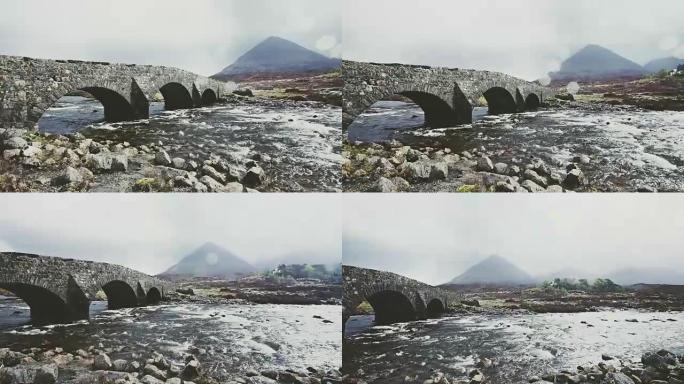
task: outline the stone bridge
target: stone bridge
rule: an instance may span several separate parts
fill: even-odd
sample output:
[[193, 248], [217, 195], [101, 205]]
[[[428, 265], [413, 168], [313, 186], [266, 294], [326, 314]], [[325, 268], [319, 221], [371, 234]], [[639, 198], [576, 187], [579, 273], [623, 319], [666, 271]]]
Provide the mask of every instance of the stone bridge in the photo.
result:
[[107, 263], [42, 256], [31, 254], [8, 252], [0, 252], [0, 288], [11, 292], [26, 302], [30, 308], [32, 321], [39, 324], [68, 322], [88, 318], [90, 303], [101, 289], [107, 297], [108, 307], [114, 309], [159, 303], [171, 289], [175, 288], [172, 283], [162, 280], [125, 267]]
[[464, 69], [434, 68], [426, 66], [395, 64], [384, 64], [343, 61], [342, 73], [345, 84], [343, 91], [343, 128], [346, 129], [356, 117], [376, 102], [394, 95], [401, 95], [410, 99], [422, 108], [425, 114], [425, 126], [435, 128], [445, 127], [472, 122], [472, 111], [475, 106], [481, 105], [481, 98], [485, 98], [490, 114], [512, 113], [537, 109], [545, 99], [553, 95], [553, 91], [536, 83], [532, 83], [503, 73]]
[[190, 108], [212, 104], [225, 92], [231, 90], [231, 85], [183, 70], [170, 67], [100, 62], [88, 62], [73, 60], [49, 60], [10, 56], [0, 56], [0, 127], [34, 128], [45, 110], [61, 97], [71, 92], [79, 90], [89, 93], [104, 106], [105, 120], [114, 122], [140, 119], [149, 117], [149, 102], [163, 99], [167, 110]]
[[449, 305], [459, 303], [462, 297], [453, 292], [432, 286], [394, 273], [351, 266], [343, 266], [343, 325], [363, 301], [367, 301], [374, 309], [376, 324], [384, 324], [436, 317], [445, 312]]

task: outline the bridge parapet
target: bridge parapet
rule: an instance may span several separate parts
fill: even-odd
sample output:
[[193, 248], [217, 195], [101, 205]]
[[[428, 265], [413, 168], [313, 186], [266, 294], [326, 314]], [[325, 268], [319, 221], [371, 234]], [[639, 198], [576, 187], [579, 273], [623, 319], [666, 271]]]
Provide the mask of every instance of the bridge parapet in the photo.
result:
[[454, 292], [435, 287], [410, 278], [389, 272], [351, 266], [343, 266], [343, 318], [344, 322], [353, 314], [358, 306], [364, 301], [368, 301], [375, 311], [376, 323], [380, 324], [415, 320], [439, 315], [451, 305], [460, 302], [462, 296]]
[[43, 113], [61, 97], [76, 90], [88, 92], [103, 104], [107, 121], [120, 121], [147, 118], [149, 114], [149, 102], [163, 97], [168, 109], [188, 108], [211, 104], [224, 94], [235, 88], [235, 84], [225, 83], [173, 67], [69, 60], [52, 60], [13, 56], [0, 56], [0, 124], [4, 127], [17, 127], [34, 128]]
[[552, 90], [531, 82], [498, 72], [465, 69], [393, 64], [366, 63], [343, 60], [342, 71], [345, 84], [343, 90], [343, 127], [347, 128], [355, 118], [376, 102], [396, 94], [404, 96], [412, 100], [424, 110], [426, 126], [437, 128], [457, 125], [472, 122], [472, 108], [478, 105], [483, 97], [487, 102], [491, 114], [512, 113], [537, 108], [545, 98], [553, 94]]
[[169, 292], [175, 288], [174, 283], [159, 279], [125, 267], [113, 264], [60, 258], [21, 253], [6, 252], [0, 254], [0, 287], [14, 293], [30, 305], [32, 320], [41, 323], [63, 322], [88, 318], [90, 301], [94, 300], [101, 289], [106, 295], [111, 309], [157, 303]]

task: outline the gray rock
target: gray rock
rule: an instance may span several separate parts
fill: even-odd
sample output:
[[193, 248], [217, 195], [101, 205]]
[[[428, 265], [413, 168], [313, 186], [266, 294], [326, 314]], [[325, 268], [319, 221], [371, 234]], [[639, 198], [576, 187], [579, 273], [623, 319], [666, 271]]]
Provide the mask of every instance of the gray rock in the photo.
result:
[[28, 142], [23, 138], [18, 136], [14, 136], [4, 140], [3, 145], [5, 149], [23, 149], [27, 147], [28, 147]]
[[490, 172], [494, 171], [494, 166], [490, 158], [486, 156], [482, 156], [484, 157], [479, 158], [477, 162], [476, 169], [477, 171], [486, 172]]
[[585, 154], [581, 154], [579, 155], [578, 155], [573, 158], [573, 162], [583, 164], [589, 164], [591, 160], [589, 156]]
[[443, 161], [439, 161], [431, 164], [430, 169], [429, 180], [433, 181], [436, 180], [443, 180], [447, 178], [448, 174], [448, 166], [447, 162]]
[[203, 165], [201, 170], [203, 175], [209, 176], [213, 179], [218, 181], [222, 184], [226, 182], [226, 177], [215, 169], [215, 168], [207, 164]]
[[634, 381], [624, 373], [618, 372], [612, 373], [614, 372], [610, 372], [606, 374], [605, 379], [602, 383], [609, 384], [634, 384]]
[[186, 364], [182, 372], [181, 377], [185, 380], [193, 380], [200, 376], [201, 372], [201, 367], [199, 361], [195, 359], [190, 359]]
[[165, 384], [165, 381], [158, 379], [151, 375], [145, 375], [140, 381], [141, 383], [146, 384]]
[[167, 374], [159, 368], [153, 364], [146, 364], [144, 368], [143, 369], [143, 374], [152, 376], [153, 377], [163, 381], [166, 381], [167, 377]]
[[93, 368], [96, 370], [110, 370], [112, 367], [112, 363], [108, 355], [107, 355], [103, 353], [103, 354], [96, 355], [93, 361]]
[[128, 365], [129, 363], [125, 360], [121, 359], [117, 359], [112, 362], [112, 370], [120, 372], [127, 372], [128, 370]]
[[567, 189], [574, 189], [579, 187], [585, 185], [586, 179], [583, 173], [580, 169], [573, 169], [568, 172], [563, 182], [563, 187]]
[[185, 169], [186, 165], [186, 163], [185, 159], [178, 157], [176, 157], [172, 159], [172, 165], [174, 168], [181, 169]]
[[214, 179], [206, 175], [200, 178], [199, 181], [206, 186], [209, 192], [222, 192], [225, 186]]
[[169, 155], [166, 151], [163, 150], [156, 153], [154, 161], [156, 165], [170, 166], [173, 164]]
[[528, 167], [534, 171], [538, 174], [542, 176], [548, 176], [551, 172], [549, 167], [548, 166], [543, 160], [539, 159], [534, 159]]
[[240, 193], [244, 192], [245, 189], [243, 185], [238, 182], [230, 182], [226, 184], [224, 188], [224, 192], [235, 193]]
[[404, 163], [402, 175], [411, 180], [424, 181], [429, 180], [431, 171], [431, 164], [426, 161], [417, 161], [412, 163]]
[[394, 183], [389, 179], [384, 177], [380, 177], [378, 180], [376, 187], [376, 191], [379, 192], [386, 193], [397, 192], [397, 189]]
[[122, 154], [111, 155], [111, 170], [114, 171], [126, 172], [128, 169], [128, 158], [126, 155]]
[[519, 166], [515, 165], [510, 165], [508, 168], [508, 175], [511, 176], [516, 176], [520, 175], [521, 170]]
[[498, 174], [504, 175], [508, 175], [509, 170], [508, 169], [508, 165], [505, 163], [500, 162], [495, 164], [494, 165], [494, 172]]
[[258, 166], [255, 166], [248, 169], [248, 170], [242, 179], [242, 184], [249, 188], [254, 188], [262, 184], [265, 180], [265, 176], [264, 172], [262, 168]]
[[524, 188], [530, 192], [536, 193], [537, 192], [544, 192], [545, 188], [539, 185], [528, 179], [523, 181], [520, 185]]
[[526, 180], [529, 180], [540, 186], [544, 188], [548, 186], [548, 182], [546, 178], [540, 175], [535, 171], [527, 168], [523, 174], [523, 178]]
[[545, 192], [550, 193], [563, 193], [564, 191], [562, 187], [558, 185], [550, 185], [546, 190]]
[[174, 377], [172, 378], [168, 378], [170, 379], [166, 380], [166, 384], [182, 384], [182, 380], [178, 377]]
[[61, 186], [77, 184], [83, 182], [83, 175], [76, 169], [70, 166], [68, 166], [62, 174], [52, 179], [52, 184], [56, 186]]
[[85, 157], [85, 166], [94, 172], [101, 172], [110, 171], [112, 166], [112, 157], [106, 154], [87, 154]]

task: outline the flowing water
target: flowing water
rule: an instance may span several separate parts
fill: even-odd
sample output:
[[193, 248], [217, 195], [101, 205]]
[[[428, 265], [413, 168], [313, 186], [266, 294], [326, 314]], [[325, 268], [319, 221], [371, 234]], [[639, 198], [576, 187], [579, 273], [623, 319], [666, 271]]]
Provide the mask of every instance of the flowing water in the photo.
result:
[[579, 365], [592, 365], [601, 361], [603, 353], [625, 362], [638, 361], [644, 352], [665, 348], [676, 353], [684, 353], [684, 312], [657, 313], [632, 310], [608, 310], [604, 311], [566, 314], [551, 313], [545, 314], [469, 315], [403, 323], [386, 326], [373, 326], [372, 316], [356, 316], [347, 321], [344, 348], [344, 371], [350, 373], [364, 372], [362, 376], [370, 382], [381, 383], [404, 382], [405, 377], [427, 379], [432, 370], [438, 370], [451, 377], [466, 378], [466, 372], [474, 368], [476, 362], [482, 357], [492, 359], [496, 365], [483, 371], [492, 383], [525, 383], [532, 377], [565, 369], [574, 370]]
[[152, 351], [159, 351], [172, 361], [182, 363], [184, 355], [193, 352], [198, 358], [207, 372], [219, 378], [241, 377], [249, 369], [289, 369], [303, 370], [310, 366], [319, 369], [339, 369], [341, 362], [341, 307], [332, 305], [313, 305], [187, 304], [165, 305], [106, 311], [106, 302], [94, 302], [91, 306], [91, 319], [72, 324], [35, 327], [29, 324], [29, 309], [21, 300], [0, 297], [0, 346], [18, 350], [33, 347], [59, 346], [70, 352], [102, 344], [106, 348], [111, 348], [115, 351], [109, 354], [112, 360], [119, 358], [131, 360], [136, 354], [146, 359]]
[[580, 154], [589, 155], [592, 160], [590, 164], [581, 166], [592, 188], [601, 191], [613, 191], [634, 190], [644, 186], [654, 187], [661, 191], [684, 191], [684, 112], [668, 111], [646, 111], [630, 107], [594, 106], [584, 106], [576, 108], [550, 109], [524, 113], [490, 116], [482, 116], [482, 110], [477, 111], [478, 117], [474, 123], [452, 128], [438, 129], [415, 128], [422, 124], [422, 112], [417, 105], [394, 102], [384, 102], [378, 108], [360, 116], [348, 129], [350, 140], [377, 141], [396, 139], [405, 144], [415, 146], [448, 147], [457, 152], [483, 146], [488, 150], [499, 154], [493, 160], [509, 163], [539, 157], [560, 172], [573, 157]]
[[102, 121], [104, 116], [101, 104], [93, 100], [80, 97], [64, 97], [43, 115], [38, 125], [42, 132], [61, 134], [78, 132], [101, 141], [128, 142], [135, 146], [162, 142], [172, 157], [182, 157], [188, 159], [193, 155], [205, 160], [211, 154], [216, 154], [229, 160], [243, 162], [255, 154], [268, 155], [271, 159], [259, 163], [270, 179], [273, 187], [284, 190], [326, 191], [340, 187], [341, 143], [341, 108], [314, 103], [267, 100], [172, 111], [165, 111], [162, 103], [152, 103], [150, 119], [121, 123], [107, 123]]

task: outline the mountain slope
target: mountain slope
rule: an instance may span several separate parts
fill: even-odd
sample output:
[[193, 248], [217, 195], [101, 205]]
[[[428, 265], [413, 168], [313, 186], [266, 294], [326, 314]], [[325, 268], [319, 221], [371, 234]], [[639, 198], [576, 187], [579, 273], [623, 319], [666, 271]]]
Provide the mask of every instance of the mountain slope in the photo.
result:
[[534, 278], [519, 268], [500, 256], [493, 255], [476, 264], [468, 269], [460, 275], [451, 280], [448, 284], [532, 284], [536, 282]]
[[626, 77], [638, 77], [644, 75], [646, 71], [640, 65], [598, 45], [587, 45], [562, 63], [560, 70], [549, 74], [552, 80], [556, 81], [560, 80], [567, 81], [591, 80], [608, 79]]
[[249, 274], [255, 272], [256, 268], [238, 256], [223, 248], [211, 242], [203, 245], [185, 257], [176, 264], [160, 275], [161, 276], [207, 277], [234, 278], [240, 275]]
[[310, 50], [290, 41], [272, 35], [254, 47], [238, 58], [235, 62], [211, 77], [220, 80], [237, 80], [260, 74], [279, 74], [313, 72], [325, 72], [339, 68], [342, 60], [330, 58]]
[[677, 68], [678, 65], [684, 64], [684, 59], [680, 59], [675, 57], [669, 57], [653, 60], [644, 65], [644, 69], [649, 73], [656, 73], [662, 70], [666, 70], [669, 71]]
[[684, 272], [676, 269], [668, 268], [625, 268], [614, 271], [607, 276], [616, 283], [621, 285], [644, 284], [661, 284], [684, 285]]

